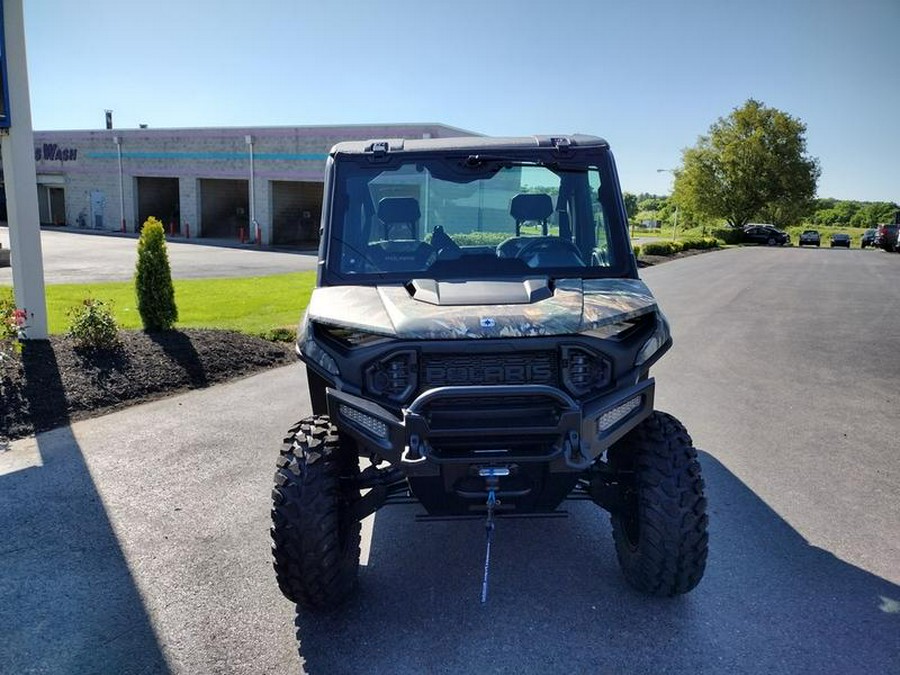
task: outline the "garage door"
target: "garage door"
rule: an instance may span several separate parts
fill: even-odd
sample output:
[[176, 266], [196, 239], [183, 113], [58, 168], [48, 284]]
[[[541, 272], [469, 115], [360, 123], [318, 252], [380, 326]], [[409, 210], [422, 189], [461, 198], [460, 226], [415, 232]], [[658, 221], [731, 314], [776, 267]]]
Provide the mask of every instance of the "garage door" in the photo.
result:
[[273, 225], [273, 244], [286, 245], [311, 244], [318, 242], [318, 231], [321, 214], [323, 195], [323, 184], [318, 182], [271, 181], [271, 190]]
[[199, 183], [201, 211], [200, 215], [201, 237], [238, 239], [242, 228], [246, 233], [249, 220], [249, 186], [247, 180], [229, 179], [200, 179]]
[[136, 177], [138, 212], [138, 228], [151, 216], [162, 222], [167, 233], [180, 234], [179, 197], [178, 178]]

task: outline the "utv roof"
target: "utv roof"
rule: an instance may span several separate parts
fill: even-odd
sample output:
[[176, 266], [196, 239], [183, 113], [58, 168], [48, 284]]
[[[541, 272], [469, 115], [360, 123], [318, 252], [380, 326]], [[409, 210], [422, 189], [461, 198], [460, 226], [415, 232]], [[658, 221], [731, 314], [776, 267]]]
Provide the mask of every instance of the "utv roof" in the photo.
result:
[[330, 154], [365, 154], [380, 153], [438, 151], [483, 152], [488, 151], [525, 150], [531, 148], [573, 148], [577, 147], [588, 148], [609, 148], [607, 141], [597, 136], [577, 135], [555, 135], [520, 137], [462, 137], [427, 139], [412, 139], [392, 138], [342, 142], [333, 146]]

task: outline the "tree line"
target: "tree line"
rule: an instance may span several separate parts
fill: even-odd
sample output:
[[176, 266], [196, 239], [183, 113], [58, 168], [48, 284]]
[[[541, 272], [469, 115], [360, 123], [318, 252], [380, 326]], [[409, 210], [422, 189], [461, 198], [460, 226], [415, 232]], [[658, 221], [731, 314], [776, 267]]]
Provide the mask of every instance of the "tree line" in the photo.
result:
[[[776, 223], [760, 215], [759, 222], [768, 222], [782, 226], [807, 224], [812, 225], [842, 227], [873, 228], [880, 224], [894, 222], [894, 214], [900, 211], [900, 205], [893, 202], [872, 202], [852, 200], [840, 200], [832, 198], [817, 198], [810, 200], [807, 208], [801, 211], [797, 221]], [[675, 202], [670, 195], [658, 195], [647, 193], [635, 193], [624, 192], [624, 197], [629, 219], [639, 225], [643, 221], [656, 220], [670, 225], [674, 218]], [[694, 214], [679, 212], [679, 227], [691, 227], [703, 223], [712, 224]]]

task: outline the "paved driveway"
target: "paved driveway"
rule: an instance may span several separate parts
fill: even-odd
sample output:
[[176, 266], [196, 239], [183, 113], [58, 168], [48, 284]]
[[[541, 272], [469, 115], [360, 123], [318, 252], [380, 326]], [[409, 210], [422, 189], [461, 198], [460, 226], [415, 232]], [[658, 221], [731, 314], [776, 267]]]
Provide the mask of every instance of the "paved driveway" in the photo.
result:
[[[41, 237], [45, 279], [46, 283], [84, 283], [100, 281], [124, 281], [133, 279], [136, 260], [137, 237], [132, 235], [98, 234], [88, 230], [61, 228], [42, 230]], [[251, 246], [236, 246], [233, 242], [172, 240], [167, 244], [173, 278], [247, 277], [316, 269], [316, 252], [307, 250], [299, 251], [260, 249]], [[0, 267], [0, 285], [12, 283], [12, 270]], [[0, 241], [5, 249], [9, 247], [9, 228], [0, 226]]]
[[0, 667], [3, 673], [473, 673], [890, 673], [900, 665], [900, 466], [896, 449], [898, 363], [893, 343], [877, 338], [900, 333], [900, 257], [865, 251], [776, 249], [743, 249], [687, 258], [643, 271], [672, 320], [677, 345], [657, 367], [658, 406], [684, 418], [701, 452], [710, 505], [711, 549], [707, 576], [692, 594], [672, 600], [649, 599], [627, 589], [618, 572], [607, 517], [589, 503], [572, 503], [568, 520], [500, 521], [494, 550], [491, 596], [487, 606], [479, 606], [483, 530], [479, 522], [417, 524], [414, 506], [384, 509], [367, 522], [360, 595], [347, 609], [329, 616], [299, 616], [277, 592], [269, 562], [268, 505], [272, 469], [281, 432], [307, 410], [302, 370], [291, 366], [218, 387], [151, 403], [14, 443], [0, 458]]

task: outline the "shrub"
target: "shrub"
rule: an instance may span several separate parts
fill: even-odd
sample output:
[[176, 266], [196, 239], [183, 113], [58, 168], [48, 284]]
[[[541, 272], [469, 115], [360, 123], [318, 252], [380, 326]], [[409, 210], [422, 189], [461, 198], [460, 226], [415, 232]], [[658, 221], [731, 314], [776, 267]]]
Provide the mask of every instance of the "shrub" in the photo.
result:
[[718, 240], [710, 237], [702, 237], [698, 238], [683, 239], [681, 242], [684, 250], [689, 250], [693, 249], [700, 250], [704, 250], [718, 247], [719, 245]]
[[450, 235], [459, 246], [496, 246], [512, 236], [514, 236], [510, 233], [494, 232], [470, 232], [466, 233], [451, 233]]
[[297, 337], [296, 328], [292, 327], [283, 326], [281, 327], [276, 327], [260, 333], [260, 337], [272, 342], [284, 342], [291, 343], [296, 342]]
[[15, 301], [12, 292], [5, 289], [0, 289], [0, 341], [4, 342], [10, 342], [18, 338], [19, 328], [16, 316], [16, 310]]
[[11, 289], [0, 289], [0, 362], [21, 350], [21, 345], [19, 341], [23, 336], [23, 331], [25, 327], [26, 312], [16, 307], [15, 300]]
[[641, 245], [634, 245], [633, 248], [634, 256], [639, 259], [642, 253], [642, 249]]
[[646, 255], [670, 256], [683, 250], [681, 242], [675, 241], [659, 241], [657, 242], [651, 242], [643, 245], [643, 253]]
[[68, 333], [80, 347], [100, 349], [113, 349], [119, 345], [118, 325], [113, 315], [110, 305], [101, 300], [89, 298], [71, 309], [66, 313], [70, 319]]
[[716, 228], [711, 231], [712, 236], [726, 244], [732, 245], [742, 243], [742, 230], [729, 227], [725, 227], [723, 228]]
[[138, 309], [144, 329], [148, 331], [158, 331], [170, 329], [178, 319], [178, 315], [166, 246], [163, 225], [157, 218], [149, 217], [143, 226], [138, 244], [138, 257], [136, 269], [135, 282]]

